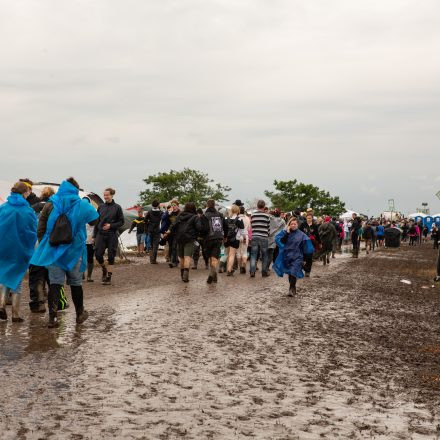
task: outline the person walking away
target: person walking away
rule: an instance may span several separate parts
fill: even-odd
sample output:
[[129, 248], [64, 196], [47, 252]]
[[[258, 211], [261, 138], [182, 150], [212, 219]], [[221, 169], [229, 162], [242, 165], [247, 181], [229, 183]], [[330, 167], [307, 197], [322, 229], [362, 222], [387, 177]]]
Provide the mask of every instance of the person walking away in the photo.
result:
[[203, 233], [207, 234], [204, 238], [205, 244], [206, 255], [209, 259], [210, 273], [207, 279], [207, 284], [217, 283], [217, 270], [220, 257], [221, 249], [224, 240], [228, 233], [228, 225], [224, 217], [215, 207], [215, 201], [211, 199], [207, 201], [207, 208], [202, 219], [203, 225]]
[[252, 239], [251, 246], [250, 277], [255, 277], [257, 257], [260, 251], [262, 260], [262, 277], [266, 277], [269, 276], [268, 271], [269, 266], [268, 255], [268, 240], [270, 228], [270, 217], [265, 211], [266, 204], [263, 200], [259, 200], [257, 204], [258, 209], [253, 212], [251, 216]]
[[330, 264], [330, 256], [333, 252], [335, 240], [337, 235], [336, 230], [331, 222], [330, 216], [326, 216], [323, 223], [319, 227], [318, 229], [322, 247], [319, 255], [321, 256], [324, 265]]
[[436, 282], [440, 282], [440, 248], [439, 251], [437, 262], [437, 274], [434, 280]]
[[433, 241], [433, 247], [434, 249], [438, 249], [439, 248], [440, 232], [438, 227], [435, 223], [432, 228], [431, 234], [431, 238]]
[[202, 223], [200, 217], [197, 213], [195, 203], [189, 202], [185, 204], [184, 209], [178, 216], [172, 227], [172, 233], [176, 240], [181, 272], [181, 278], [185, 283], [189, 282], [189, 272], [192, 258], [194, 251], [194, 245], [198, 236], [202, 231]]
[[362, 222], [360, 218], [358, 217], [356, 213], [353, 213], [352, 218], [351, 237], [353, 249], [353, 258], [358, 258], [359, 252], [359, 233], [362, 226]]
[[228, 250], [227, 269], [227, 276], [232, 276], [234, 271], [233, 270], [235, 260], [237, 251], [240, 245], [240, 230], [244, 230], [244, 224], [243, 220], [239, 217], [240, 209], [237, 205], [233, 204], [229, 211], [229, 217], [226, 221], [228, 226], [228, 233], [226, 237], [225, 246]]
[[[95, 245], [95, 256], [102, 269], [102, 284], [107, 285], [111, 284], [115, 259], [118, 247], [119, 228], [123, 226], [125, 221], [121, 206], [114, 201], [115, 190], [111, 188], [104, 189], [104, 198], [105, 202], [98, 207], [99, 220], [95, 227], [94, 233]], [[106, 265], [104, 259], [104, 254], [107, 249], [108, 267]]]
[[305, 277], [310, 277], [311, 272], [313, 264], [313, 257], [314, 253], [318, 254], [319, 254], [322, 245], [318, 226], [314, 220], [313, 215], [308, 213], [306, 217], [306, 221], [301, 225], [300, 230], [305, 233], [307, 237], [311, 240], [315, 252], [304, 255], [305, 261], [304, 267]]
[[244, 228], [239, 230], [239, 238], [240, 244], [237, 250], [237, 256], [238, 266], [240, 270], [240, 274], [246, 274], [247, 263], [248, 257], [248, 249], [250, 241], [250, 234], [251, 224], [250, 219], [245, 210], [244, 206], [240, 206], [240, 211], [239, 218], [243, 221]]
[[275, 239], [279, 232], [283, 230], [286, 226], [286, 222], [280, 217], [280, 210], [276, 208], [270, 214], [270, 228], [268, 240], [268, 256], [269, 266], [276, 261], [277, 253], [278, 255]]
[[428, 242], [429, 228], [426, 226], [424, 226], [422, 232], [423, 237], [423, 241], [424, 243]]
[[339, 223], [337, 218], [336, 217], [332, 219], [331, 223], [335, 229], [336, 233], [335, 239], [334, 240], [332, 254], [332, 258], [335, 258], [336, 252], [338, 251], [338, 247], [339, 235], [341, 231], [340, 228]]
[[146, 225], [144, 216], [142, 210], [138, 210], [138, 217], [132, 221], [130, 228], [128, 232], [130, 234], [136, 227], [136, 234], [138, 254], [139, 257], [143, 256], [145, 248], [146, 230]]
[[100, 221], [99, 214], [89, 202], [79, 197], [79, 183], [72, 176], [62, 182], [57, 192], [44, 207], [38, 223], [37, 234], [40, 242], [31, 260], [32, 264], [48, 267], [50, 284], [48, 300], [49, 312], [48, 328], [53, 328], [59, 325], [57, 313], [60, 293], [66, 280], [71, 290], [72, 301], [75, 307], [77, 325], [82, 323], [88, 318], [88, 313], [84, 308], [83, 299], [82, 276], [86, 268], [87, 257], [86, 244], [86, 224], [94, 226]]
[[[47, 297], [47, 289], [46, 287], [49, 283], [48, 273], [47, 268], [39, 266], [30, 265], [29, 270], [29, 293], [30, 299], [29, 306], [32, 313], [46, 313], [45, 301]], [[41, 196], [38, 202], [33, 204], [32, 207], [38, 219], [45, 205], [54, 194], [55, 192], [52, 187], [46, 187], [42, 189]]]
[[178, 216], [180, 212], [179, 204], [177, 200], [172, 200], [170, 204], [170, 209], [165, 212], [162, 217], [161, 222], [161, 234], [163, 234], [163, 240], [166, 240], [168, 242], [169, 250], [169, 255], [170, 259], [169, 266], [171, 268], [177, 267], [178, 263], [177, 248], [177, 242], [172, 232], [172, 227]]
[[303, 269], [307, 255], [312, 255], [314, 251], [314, 247], [311, 241], [306, 234], [298, 229], [298, 222], [296, 217], [292, 216], [289, 220], [286, 228], [277, 235], [275, 240], [280, 251], [275, 263], [273, 267], [278, 276], [282, 278], [285, 273], [289, 276], [289, 289], [288, 296], [295, 296], [297, 293], [296, 285], [298, 280], [304, 277]]
[[145, 219], [147, 234], [149, 235], [151, 244], [150, 257], [150, 264], [157, 264], [157, 256], [159, 247], [160, 237], [160, 229], [161, 219], [163, 214], [160, 208], [160, 204], [158, 200], [153, 200], [152, 205], [152, 209], [145, 214]]
[[363, 228], [363, 237], [365, 242], [366, 252], [367, 256], [372, 250], [372, 245], [374, 238], [374, 231], [370, 223], [366, 222], [365, 226]]
[[[201, 231], [198, 236], [196, 241], [193, 256], [193, 264], [192, 269], [197, 271], [198, 267], [198, 262], [200, 258], [200, 255], [202, 255], [205, 265], [205, 269], [209, 271], [209, 260], [206, 254], [203, 233], [203, 231]], [[201, 208], [197, 208], [197, 213], [201, 219], [202, 224], [203, 226], [202, 216], [203, 218], [203, 211]]]
[[409, 229], [408, 236], [409, 234], [409, 244], [410, 246], [414, 246], [416, 244], [418, 237], [417, 228], [415, 224], [413, 223], [411, 223]]
[[380, 223], [377, 227], [377, 237], [378, 247], [382, 247], [384, 246], [385, 232], [385, 227], [381, 224]]
[[[94, 269], [94, 259], [95, 255], [94, 246], [94, 226], [92, 226], [87, 223], [86, 226], [86, 239], [87, 261], [87, 276], [86, 278], [87, 282], [94, 282], [92, 276]], [[91, 203], [90, 197], [82, 197], [86, 202]]]
[[27, 270], [32, 256], [37, 239], [37, 218], [33, 210], [29, 205], [26, 199], [31, 195], [31, 188], [23, 182], [18, 182], [12, 187], [10, 195], [5, 203], [0, 206], [0, 320], [7, 320], [6, 304], [10, 294], [12, 294], [12, 322], [24, 322], [19, 313], [22, 288], [22, 281]]

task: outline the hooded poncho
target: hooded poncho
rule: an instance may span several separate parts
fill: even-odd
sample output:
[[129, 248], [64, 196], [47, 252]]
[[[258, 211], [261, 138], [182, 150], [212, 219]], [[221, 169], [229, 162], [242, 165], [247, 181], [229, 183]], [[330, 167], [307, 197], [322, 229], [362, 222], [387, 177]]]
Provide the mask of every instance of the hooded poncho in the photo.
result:
[[303, 268], [304, 256], [314, 252], [314, 247], [311, 241], [306, 234], [299, 230], [292, 231], [288, 235], [287, 242], [283, 244], [282, 240], [287, 234], [287, 230], [283, 230], [276, 236], [275, 240], [280, 250], [279, 254], [273, 267], [278, 276], [283, 277], [284, 274], [294, 275], [297, 278], [303, 278], [304, 276]]
[[16, 291], [27, 270], [32, 256], [37, 238], [36, 230], [37, 224], [37, 219], [35, 214], [24, 197], [19, 194], [12, 193], [8, 198], [6, 203], [0, 206], [0, 284]]
[[[86, 241], [87, 236], [85, 224], [92, 222], [98, 218], [98, 214], [95, 208], [86, 200], [82, 200], [79, 196], [79, 190], [73, 185], [67, 181], [63, 181], [55, 195], [50, 198], [53, 208], [48, 219], [46, 231], [31, 261], [31, 264], [47, 267], [53, 265], [61, 268], [66, 271], [72, 270], [81, 257], [82, 261], [80, 271], [85, 272], [87, 260]], [[72, 228], [73, 239], [72, 243], [55, 246], [51, 246], [49, 242], [51, 233], [57, 219], [62, 214], [66, 214], [71, 224]]]

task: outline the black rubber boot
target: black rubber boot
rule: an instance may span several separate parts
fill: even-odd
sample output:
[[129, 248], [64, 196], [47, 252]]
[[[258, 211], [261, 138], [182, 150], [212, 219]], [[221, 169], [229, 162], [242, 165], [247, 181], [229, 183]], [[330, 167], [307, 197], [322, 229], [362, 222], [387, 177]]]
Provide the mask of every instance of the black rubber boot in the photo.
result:
[[93, 282], [92, 276], [94, 268], [94, 263], [88, 263], [87, 268], [87, 282]]
[[182, 280], [186, 283], [190, 282], [189, 281], [189, 269], [183, 269], [183, 271]]
[[49, 321], [48, 326], [50, 328], [58, 327], [59, 323], [58, 322], [57, 313], [58, 309], [58, 305], [60, 298], [60, 293], [63, 286], [59, 284], [51, 284], [49, 289], [48, 296], [49, 317]]
[[180, 269], [181, 277], [181, 278], [183, 282], [184, 273], [184, 269]]
[[76, 320], [77, 324], [80, 324], [84, 322], [88, 317], [88, 312], [84, 310], [83, 299], [83, 290], [82, 286], [71, 286], [71, 288], [72, 300], [75, 306], [76, 314]]

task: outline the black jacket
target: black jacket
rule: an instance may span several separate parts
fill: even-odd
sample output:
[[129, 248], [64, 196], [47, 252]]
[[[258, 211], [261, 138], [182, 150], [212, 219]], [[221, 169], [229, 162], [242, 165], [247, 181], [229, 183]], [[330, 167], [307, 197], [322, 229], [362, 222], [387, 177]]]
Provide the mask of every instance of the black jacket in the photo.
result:
[[316, 243], [321, 243], [320, 235], [319, 232], [319, 228], [317, 224], [318, 223], [313, 222], [312, 225], [308, 225], [307, 221], [303, 223], [302, 223], [299, 229], [306, 234], [309, 238], [313, 236]]
[[27, 199], [26, 199], [31, 207], [36, 204], [40, 202], [41, 200], [40, 198], [35, 195], [35, 193], [31, 192]]
[[203, 218], [203, 228], [206, 233], [205, 240], [223, 240], [228, 234], [229, 227], [225, 217], [214, 208], [208, 208], [205, 212]]
[[146, 226], [145, 219], [142, 215], [142, 217], [139, 217], [133, 220], [129, 230], [129, 232], [130, 234], [135, 227], [137, 231], [137, 234], [145, 234], [146, 232]]
[[160, 232], [160, 226], [161, 220], [163, 213], [159, 208], [152, 208], [152, 210], [148, 211], [145, 215], [145, 220], [147, 227], [147, 232], [149, 233], [156, 234]]
[[171, 231], [174, 236], [178, 244], [184, 244], [192, 242], [196, 240], [200, 233], [202, 229], [202, 222], [199, 216], [195, 214], [189, 212], [183, 211], [178, 216], [175, 222], [172, 226]]
[[370, 226], [372, 225], [366, 225], [364, 229], [363, 230], [363, 238], [367, 240], [371, 240], [374, 238], [375, 234], [373, 228]]
[[[125, 221], [123, 213], [121, 206], [112, 201], [111, 203], [103, 203], [98, 207], [99, 221], [94, 230], [94, 238], [97, 234], [106, 235], [114, 235], [118, 233], [119, 228], [123, 226]], [[107, 223], [111, 225], [109, 230], [103, 230], [103, 226]]]

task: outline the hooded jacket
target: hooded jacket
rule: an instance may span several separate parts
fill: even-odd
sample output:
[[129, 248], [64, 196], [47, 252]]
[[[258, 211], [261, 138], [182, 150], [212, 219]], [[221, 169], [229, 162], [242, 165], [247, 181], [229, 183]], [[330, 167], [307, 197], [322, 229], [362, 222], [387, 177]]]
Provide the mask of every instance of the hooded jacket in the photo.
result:
[[6, 202], [0, 206], [0, 284], [16, 291], [29, 266], [29, 262], [32, 256], [37, 238], [36, 232], [37, 222], [36, 216], [29, 204], [23, 196], [19, 194], [11, 193]]
[[200, 217], [196, 214], [186, 211], [182, 211], [178, 216], [174, 224], [172, 225], [171, 232], [179, 244], [184, 244], [194, 242], [197, 238], [202, 230], [202, 225]]
[[[87, 236], [85, 224], [94, 222], [98, 218], [98, 214], [94, 207], [86, 200], [82, 200], [79, 196], [79, 190], [73, 185], [67, 181], [63, 181], [55, 195], [51, 197], [43, 210], [40, 222], [44, 221], [44, 211], [51, 210], [47, 220], [46, 228], [39, 228], [43, 234], [40, 243], [35, 252], [31, 260], [31, 264], [38, 266], [46, 266], [55, 265], [67, 271], [72, 270], [80, 258], [82, 258], [82, 263], [79, 271], [83, 272], [86, 268], [87, 261], [86, 240]], [[61, 214], [66, 214], [72, 228], [73, 241], [69, 244], [64, 244], [57, 246], [50, 246], [50, 236], [56, 221]]]
[[298, 229], [289, 233], [284, 228], [275, 238], [276, 243], [280, 250], [279, 254], [273, 266], [274, 271], [281, 277], [285, 274], [291, 275], [297, 278], [304, 278], [303, 263], [306, 255], [311, 255], [314, 251], [314, 247], [307, 235]]

